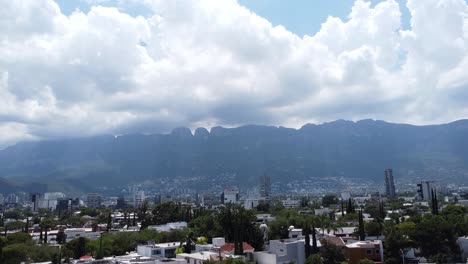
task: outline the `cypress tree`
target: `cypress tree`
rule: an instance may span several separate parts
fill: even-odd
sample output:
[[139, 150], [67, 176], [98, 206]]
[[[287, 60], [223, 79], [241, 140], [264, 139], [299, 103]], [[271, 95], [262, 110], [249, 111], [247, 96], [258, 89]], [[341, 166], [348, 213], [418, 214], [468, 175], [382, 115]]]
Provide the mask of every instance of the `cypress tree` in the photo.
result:
[[365, 234], [363, 218], [362, 210], [363, 209], [359, 210], [359, 240], [361, 241], [365, 241]]
[[45, 228], [44, 239], [44, 244], [47, 244], [48, 240], [47, 241], [48, 232], [48, 228], [46, 224]]
[[108, 215], [107, 228], [107, 232], [109, 232], [112, 226], [112, 219], [111, 212], [109, 212]]
[[99, 246], [98, 253], [96, 259], [101, 259], [103, 258], [102, 245], [102, 241], [103, 233], [101, 233], [100, 237]]
[[40, 232], [39, 243], [42, 243], [43, 241], [43, 226], [41, 222], [40, 225]]
[[384, 205], [382, 201], [379, 201], [379, 218], [384, 219], [385, 217]]
[[134, 211], [133, 216], [133, 221], [132, 225], [135, 226], [136, 224], [136, 214]]
[[432, 214], [437, 215], [438, 213], [438, 204], [437, 195], [435, 191], [434, 193], [434, 189], [431, 189], [431, 200], [432, 200], [431, 204], [432, 210]]
[[351, 198], [348, 199], [347, 213], [350, 214], [348, 213], [353, 213], [355, 212]]

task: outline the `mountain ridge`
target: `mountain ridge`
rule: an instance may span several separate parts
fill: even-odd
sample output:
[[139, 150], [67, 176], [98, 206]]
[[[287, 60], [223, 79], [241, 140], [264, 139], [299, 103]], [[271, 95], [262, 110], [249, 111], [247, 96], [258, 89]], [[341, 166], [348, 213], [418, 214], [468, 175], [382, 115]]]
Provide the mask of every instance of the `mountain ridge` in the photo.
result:
[[117, 136], [105, 135], [81, 138], [19, 143], [0, 151], [0, 177], [6, 179], [20, 179], [28, 181], [71, 181], [76, 185], [89, 187], [89, 181], [97, 184], [124, 185], [132, 182], [165, 177], [221, 177], [226, 174], [234, 175], [239, 184], [254, 184], [258, 176], [267, 173], [276, 181], [291, 179], [303, 180], [312, 177], [332, 177], [358, 178], [373, 181], [381, 181], [383, 169], [391, 166], [404, 177], [421, 178], [439, 177], [453, 181], [463, 180], [468, 174], [468, 120], [464, 119], [445, 124], [420, 126], [407, 124], [398, 124], [369, 119], [356, 121], [339, 120], [321, 124], [306, 124], [298, 129], [277, 126], [247, 125], [233, 128], [215, 127], [210, 129], [198, 128], [193, 132], [188, 128], [180, 127], [167, 134], [133, 134]]

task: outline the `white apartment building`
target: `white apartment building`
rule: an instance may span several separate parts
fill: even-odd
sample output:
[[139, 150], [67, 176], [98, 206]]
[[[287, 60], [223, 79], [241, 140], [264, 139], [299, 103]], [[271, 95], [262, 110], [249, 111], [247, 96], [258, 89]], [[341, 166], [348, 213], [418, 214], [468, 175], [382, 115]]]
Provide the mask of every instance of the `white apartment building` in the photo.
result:
[[139, 207], [144, 201], [146, 199], [145, 192], [141, 190], [140, 191], [136, 191], [133, 196], [133, 202], [135, 207]]
[[221, 196], [221, 202], [224, 204], [233, 203], [237, 203], [239, 200], [239, 190], [236, 188], [227, 188], [226, 190], [225, 188]]
[[171, 242], [167, 243], [152, 244], [142, 245], [138, 245], [137, 248], [137, 253], [142, 256], [154, 258], [173, 258], [177, 255], [175, 255], [175, 250], [180, 246], [180, 242]]
[[288, 198], [286, 200], [282, 200], [282, 203], [285, 208], [296, 208], [300, 207], [301, 201], [299, 200]]

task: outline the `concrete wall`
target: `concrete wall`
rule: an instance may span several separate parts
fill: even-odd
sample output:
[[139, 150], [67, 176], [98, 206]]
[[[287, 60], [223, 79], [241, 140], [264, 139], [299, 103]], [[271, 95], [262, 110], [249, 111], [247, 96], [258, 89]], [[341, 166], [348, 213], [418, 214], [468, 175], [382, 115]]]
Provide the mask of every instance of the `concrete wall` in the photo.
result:
[[277, 255], [266, 252], [254, 252], [254, 263], [261, 264], [277, 264], [276, 260], [276, 256]]

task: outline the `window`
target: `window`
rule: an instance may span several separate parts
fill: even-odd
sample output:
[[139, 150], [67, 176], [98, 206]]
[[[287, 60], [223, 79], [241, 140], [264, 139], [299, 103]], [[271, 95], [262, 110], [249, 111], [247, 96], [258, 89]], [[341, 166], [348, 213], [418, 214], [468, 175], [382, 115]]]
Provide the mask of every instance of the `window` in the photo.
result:
[[366, 255], [372, 255], [372, 250], [370, 249], [366, 249]]
[[152, 251], [152, 255], [160, 255], [161, 253], [160, 249], [153, 249]]
[[379, 254], [380, 253], [379, 249], [376, 249], [375, 252], [375, 254]]

